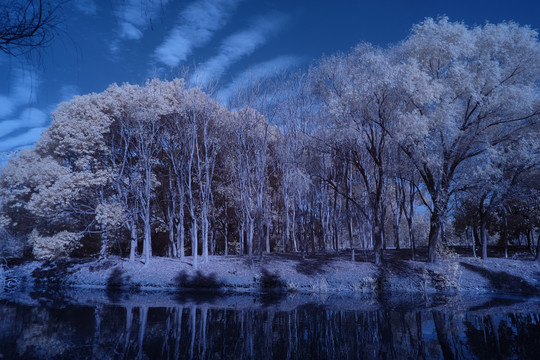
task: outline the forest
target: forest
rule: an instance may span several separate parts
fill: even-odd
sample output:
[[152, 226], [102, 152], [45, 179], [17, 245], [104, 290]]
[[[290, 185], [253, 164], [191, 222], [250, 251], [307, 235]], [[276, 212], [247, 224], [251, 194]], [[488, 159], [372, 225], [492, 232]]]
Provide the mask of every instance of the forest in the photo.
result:
[[219, 103], [216, 84], [201, 89], [180, 78], [170, 80], [152, 79], [141, 85], [112, 85], [103, 92], [79, 96], [59, 105], [35, 147], [19, 151], [0, 171], [0, 237], [4, 254], [50, 260], [79, 256], [105, 258], [112, 254], [151, 263], [151, 256], [190, 257], [194, 267], [216, 255], [243, 254], [250, 260], [265, 253], [295, 252], [306, 253], [360, 249], [371, 251], [375, 264], [382, 264], [386, 248], [409, 249], [413, 260], [419, 247], [427, 246], [429, 262], [435, 262], [449, 245], [466, 245], [486, 260], [489, 245], [508, 251], [509, 246], [526, 245], [540, 261], [540, 256], [540, 202], [540, 46], [536, 30], [509, 22], [472, 27], [443, 18], [426, 20], [413, 26], [409, 36], [397, 45], [381, 48], [363, 42], [345, 53], [324, 56], [305, 69], [264, 80], [253, 78], [233, 92], [227, 103]]

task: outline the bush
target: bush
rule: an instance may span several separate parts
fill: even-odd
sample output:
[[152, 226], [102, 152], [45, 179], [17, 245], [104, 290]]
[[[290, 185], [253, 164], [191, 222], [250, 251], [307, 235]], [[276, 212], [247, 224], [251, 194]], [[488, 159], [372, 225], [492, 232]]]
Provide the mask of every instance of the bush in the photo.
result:
[[24, 236], [18, 236], [14, 235], [8, 231], [4, 228], [0, 226], [0, 257], [7, 258], [18, 258], [23, 257], [24, 252], [27, 242]]
[[32, 253], [36, 259], [45, 260], [55, 260], [59, 258], [68, 257], [72, 251], [80, 245], [80, 236], [79, 234], [66, 231], [62, 231], [49, 237], [44, 237], [39, 235], [38, 231], [34, 229], [30, 235], [29, 242], [32, 246]]

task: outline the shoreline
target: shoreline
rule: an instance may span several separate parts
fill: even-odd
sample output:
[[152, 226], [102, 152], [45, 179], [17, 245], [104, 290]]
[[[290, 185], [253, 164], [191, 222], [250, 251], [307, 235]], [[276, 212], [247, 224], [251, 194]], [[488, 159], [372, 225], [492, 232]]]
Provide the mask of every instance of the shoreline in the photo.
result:
[[392, 259], [379, 266], [367, 261], [352, 261], [344, 256], [308, 256], [303, 258], [298, 254], [270, 254], [254, 260], [253, 267], [249, 265], [248, 258], [240, 256], [211, 256], [208, 263], [200, 263], [198, 269], [193, 269], [189, 257], [183, 260], [169, 258], [153, 257], [147, 266], [139, 260], [131, 261], [113, 256], [104, 260], [88, 259], [74, 259], [64, 262], [27, 261], [4, 270], [4, 276], [13, 288], [96, 289], [125, 292], [154, 291], [184, 292], [203, 291], [219, 294], [251, 294], [258, 293], [281, 294], [314, 294], [387, 295], [397, 293], [456, 295], [476, 294], [481, 295], [506, 294], [533, 296], [540, 296], [540, 264], [529, 260], [491, 258], [485, 261], [475, 258], [462, 256], [440, 261], [434, 264], [421, 261]]

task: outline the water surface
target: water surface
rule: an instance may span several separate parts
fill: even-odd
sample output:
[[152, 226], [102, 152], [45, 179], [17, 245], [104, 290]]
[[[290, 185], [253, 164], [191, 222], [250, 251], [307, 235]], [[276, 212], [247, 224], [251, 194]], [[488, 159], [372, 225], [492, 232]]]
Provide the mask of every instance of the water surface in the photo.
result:
[[71, 359], [304, 359], [460, 359], [536, 359], [540, 346], [539, 302], [535, 299], [524, 299], [515, 297], [491, 298], [428, 298], [422, 295], [385, 299], [354, 296], [305, 297], [292, 295], [215, 297], [210, 294], [145, 294], [129, 295], [111, 292], [94, 291], [79, 295], [34, 293], [5, 295], [0, 303], [0, 358]]

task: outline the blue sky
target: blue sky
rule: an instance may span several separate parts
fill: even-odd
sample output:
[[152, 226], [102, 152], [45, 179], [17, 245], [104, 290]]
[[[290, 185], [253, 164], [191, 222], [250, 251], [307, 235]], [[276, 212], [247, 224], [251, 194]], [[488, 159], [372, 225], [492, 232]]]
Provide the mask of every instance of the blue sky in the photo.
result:
[[10, 152], [33, 145], [43, 129], [50, 124], [50, 114], [60, 102], [69, 100], [72, 96], [104, 91], [112, 83], [142, 83], [150, 77], [172, 78], [179, 75], [182, 67], [195, 68], [191, 81], [205, 84], [209, 79], [218, 80], [222, 89], [220, 96], [225, 98], [228, 90], [238, 85], [248, 75], [266, 77], [291, 68], [308, 65], [325, 54], [348, 50], [357, 43], [365, 41], [382, 46], [398, 42], [407, 36], [412, 25], [421, 21], [426, 17], [448, 16], [452, 21], [463, 21], [469, 25], [480, 25], [486, 22], [514, 21], [538, 30], [540, 26], [540, 2], [532, 0], [492, 1], [381, 0], [373, 1], [333, 0], [181, 0], [70, 0], [61, 13], [64, 19], [61, 30], [50, 46], [31, 58], [12, 58], [0, 54], [0, 167]]

